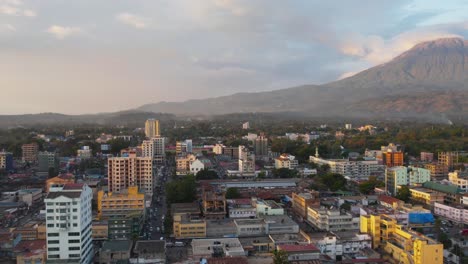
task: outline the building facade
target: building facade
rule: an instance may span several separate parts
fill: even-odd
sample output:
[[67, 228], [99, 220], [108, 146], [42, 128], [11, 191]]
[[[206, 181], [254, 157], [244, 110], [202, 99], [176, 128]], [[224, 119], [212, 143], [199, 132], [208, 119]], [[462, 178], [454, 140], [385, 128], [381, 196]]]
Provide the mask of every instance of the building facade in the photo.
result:
[[275, 159], [275, 168], [277, 169], [286, 168], [291, 170], [297, 168], [298, 164], [298, 160], [295, 159], [295, 156], [293, 156], [289, 154], [283, 153], [285, 154], [281, 154], [278, 158]]
[[48, 195], [45, 200], [46, 210], [47, 253], [48, 260], [73, 260], [85, 264], [90, 263], [93, 255], [92, 239], [91, 236], [92, 231], [91, 227], [92, 223], [92, 192], [90, 188], [82, 184], [67, 184], [60, 187], [52, 187]]
[[320, 230], [331, 231], [340, 231], [355, 230], [359, 229], [359, 217], [356, 217], [349, 213], [342, 212], [338, 209], [316, 208], [312, 207], [308, 207], [307, 220], [309, 223], [316, 227]]
[[403, 150], [402, 146], [393, 144], [394, 143], [391, 143], [387, 146], [381, 146], [383, 164], [389, 167], [399, 166], [403, 166], [404, 162], [404, 157]]
[[131, 154], [126, 157], [116, 157], [108, 159], [108, 177], [109, 191], [112, 192], [118, 193], [129, 188], [129, 187], [136, 186], [140, 190], [152, 196], [155, 182], [154, 178], [153, 161], [152, 157], [137, 157], [136, 154]]
[[13, 169], [13, 157], [12, 153], [6, 152], [0, 152], [0, 170], [9, 171]]
[[457, 223], [459, 223], [463, 224], [468, 223], [468, 209], [463, 208], [463, 206], [456, 207], [452, 206], [445, 205], [441, 203], [436, 202], [435, 204], [434, 202], [434, 214], [440, 216], [441, 216]]
[[159, 137], [160, 135], [160, 133], [159, 120], [152, 119], [148, 119], [145, 123], [145, 136], [148, 138]]
[[255, 154], [248, 149], [247, 147], [243, 146], [239, 146], [238, 150], [239, 152], [239, 160], [238, 169], [240, 173], [244, 173], [248, 174], [251, 173], [255, 173]]
[[56, 152], [50, 152], [44, 151], [46, 152], [39, 152], [38, 156], [39, 170], [39, 171], [43, 172], [47, 172], [50, 168], [54, 168], [56, 172], [58, 171], [59, 163], [59, 161], [58, 156]]
[[36, 163], [38, 162], [38, 159], [39, 147], [37, 143], [32, 143], [28, 144], [23, 144], [22, 147], [22, 160], [23, 162]]
[[138, 186], [131, 186], [125, 191], [121, 193], [115, 193], [109, 192], [99, 191], [97, 197], [97, 205], [98, 217], [101, 219], [106, 219], [110, 216], [121, 215], [125, 216], [131, 213], [138, 212], [143, 214], [145, 210], [145, 197], [144, 193], [138, 193]]

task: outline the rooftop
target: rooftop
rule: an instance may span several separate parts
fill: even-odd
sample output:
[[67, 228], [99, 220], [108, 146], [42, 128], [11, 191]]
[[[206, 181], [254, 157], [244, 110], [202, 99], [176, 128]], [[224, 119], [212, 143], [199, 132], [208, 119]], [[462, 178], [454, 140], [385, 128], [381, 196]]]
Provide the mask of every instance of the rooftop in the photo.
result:
[[46, 251], [46, 240], [23, 240], [16, 245], [13, 251], [18, 254], [21, 254], [26, 257], [31, 256], [38, 254], [45, 253]]
[[155, 240], [150, 240], [146, 241], [140, 240], [138, 242], [137, 240], [134, 250], [134, 252], [139, 253], [164, 253], [165, 251], [165, 241]]
[[278, 245], [278, 248], [287, 252], [302, 252], [309, 251], [320, 252], [320, 251], [317, 247], [312, 244], [308, 244], [304, 245]]
[[404, 202], [396, 198], [389, 196], [385, 195], [381, 195], [378, 197], [379, 201], [384, 202], [388, 204], [392, 204], [395, 203]]
[[51, 192], [47, 195], [46, 199], [54, 199], [58, 197], [62, 196], [70, 198], [79, 198], [81, 196], [81, 192], [66, 192], [59, 191], [55, 192]]
[[116, 240], [114, 241], [105, 241], [102, 245], [101, 250], [104, 251], [118, 252], [119, 251], [127, 251], [131, 250], [132, 244], [133, 244], [132, 241], [128, 240]]
[[457, 186], [453, 185], [446, 185], [435, 182], [433, 182], [429, 181], [422, 184], [423, 187], [441, 192], [445, 193], [456, 194], [460, 193], [461, 191]]
[[79, 183], [68, 183], [63, 186], [63, 190], [82, 190], [84, 185], [85, 184]]
[[215, 252], [216, 248], [221, 248], [225, 253], [232, 252], [228, 255], [239, 254], [244, 254], [244, 250], [238, 238], [219, 238], [215, 239], [193, 239], [192, 242], [193, 256], [207, 255], [211, 255]]

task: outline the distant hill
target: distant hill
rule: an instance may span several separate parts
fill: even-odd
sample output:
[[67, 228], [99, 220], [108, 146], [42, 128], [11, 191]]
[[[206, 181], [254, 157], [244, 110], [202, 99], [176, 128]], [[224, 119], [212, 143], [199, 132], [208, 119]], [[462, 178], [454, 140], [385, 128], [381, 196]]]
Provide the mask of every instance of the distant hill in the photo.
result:
[[159, 113], [136, 111], [132, 110], [130, 111], [126, 111], [111, 113], [107, 113], [88, 115], [68, 115], [53, 113], [30, 114], [22, 115], [0, 115], [0, 128], [7, 128], [20, 126], [25, 127], [50, 126], [50, 125], [59, 126], [63, 125], [64, 126], [78, 124], [88, 124], [111, 125], [138, 125], [142, 126], [147, 118], [156, 118], [162, 120], [172, 120], [176, 117], [171, 114], [163, 114]]
[[366, 116], [379, 116], [384, 113], [389, 117], [395, 116], [416, 118], [423, 115], [442, 114], [447, 115], [468, 116], [468, 101], [461, 98], [466, 98], [468, 90], [468, 41], [458, 38], [445, 38], [421, 43], [387, 63], [368, 69], [348, 78], [323, 85], [309, 85], [267, 92], [253, 93], [240, 93], [228, 96], [180, 102], [164, 102], [143, 105], [137, 110], [153, 112], [164, 112], [182, 115], [214, 115], [234, 113], [261, 112], [296, 112], [307, 113], [311, 116], [347, 116], [351, 117]]

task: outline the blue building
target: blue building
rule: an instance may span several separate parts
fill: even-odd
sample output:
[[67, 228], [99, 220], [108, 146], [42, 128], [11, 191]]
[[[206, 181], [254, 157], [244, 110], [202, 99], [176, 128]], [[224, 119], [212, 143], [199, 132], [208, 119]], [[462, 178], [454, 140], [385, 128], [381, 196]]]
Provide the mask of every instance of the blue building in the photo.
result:
[[0, 170], [3, 170], [10, 171], [14, 169], [13, 157], [12, 153], [6, 152], [0, 152]]

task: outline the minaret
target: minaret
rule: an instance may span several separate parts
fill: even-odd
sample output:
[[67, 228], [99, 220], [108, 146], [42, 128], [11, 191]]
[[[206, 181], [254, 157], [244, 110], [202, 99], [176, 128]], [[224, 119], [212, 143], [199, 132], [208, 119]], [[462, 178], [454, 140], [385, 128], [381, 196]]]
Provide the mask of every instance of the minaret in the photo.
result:
[[317, 146], [315, 149], [315, 157], [318, 158], [319, 157], [318, 148]]

